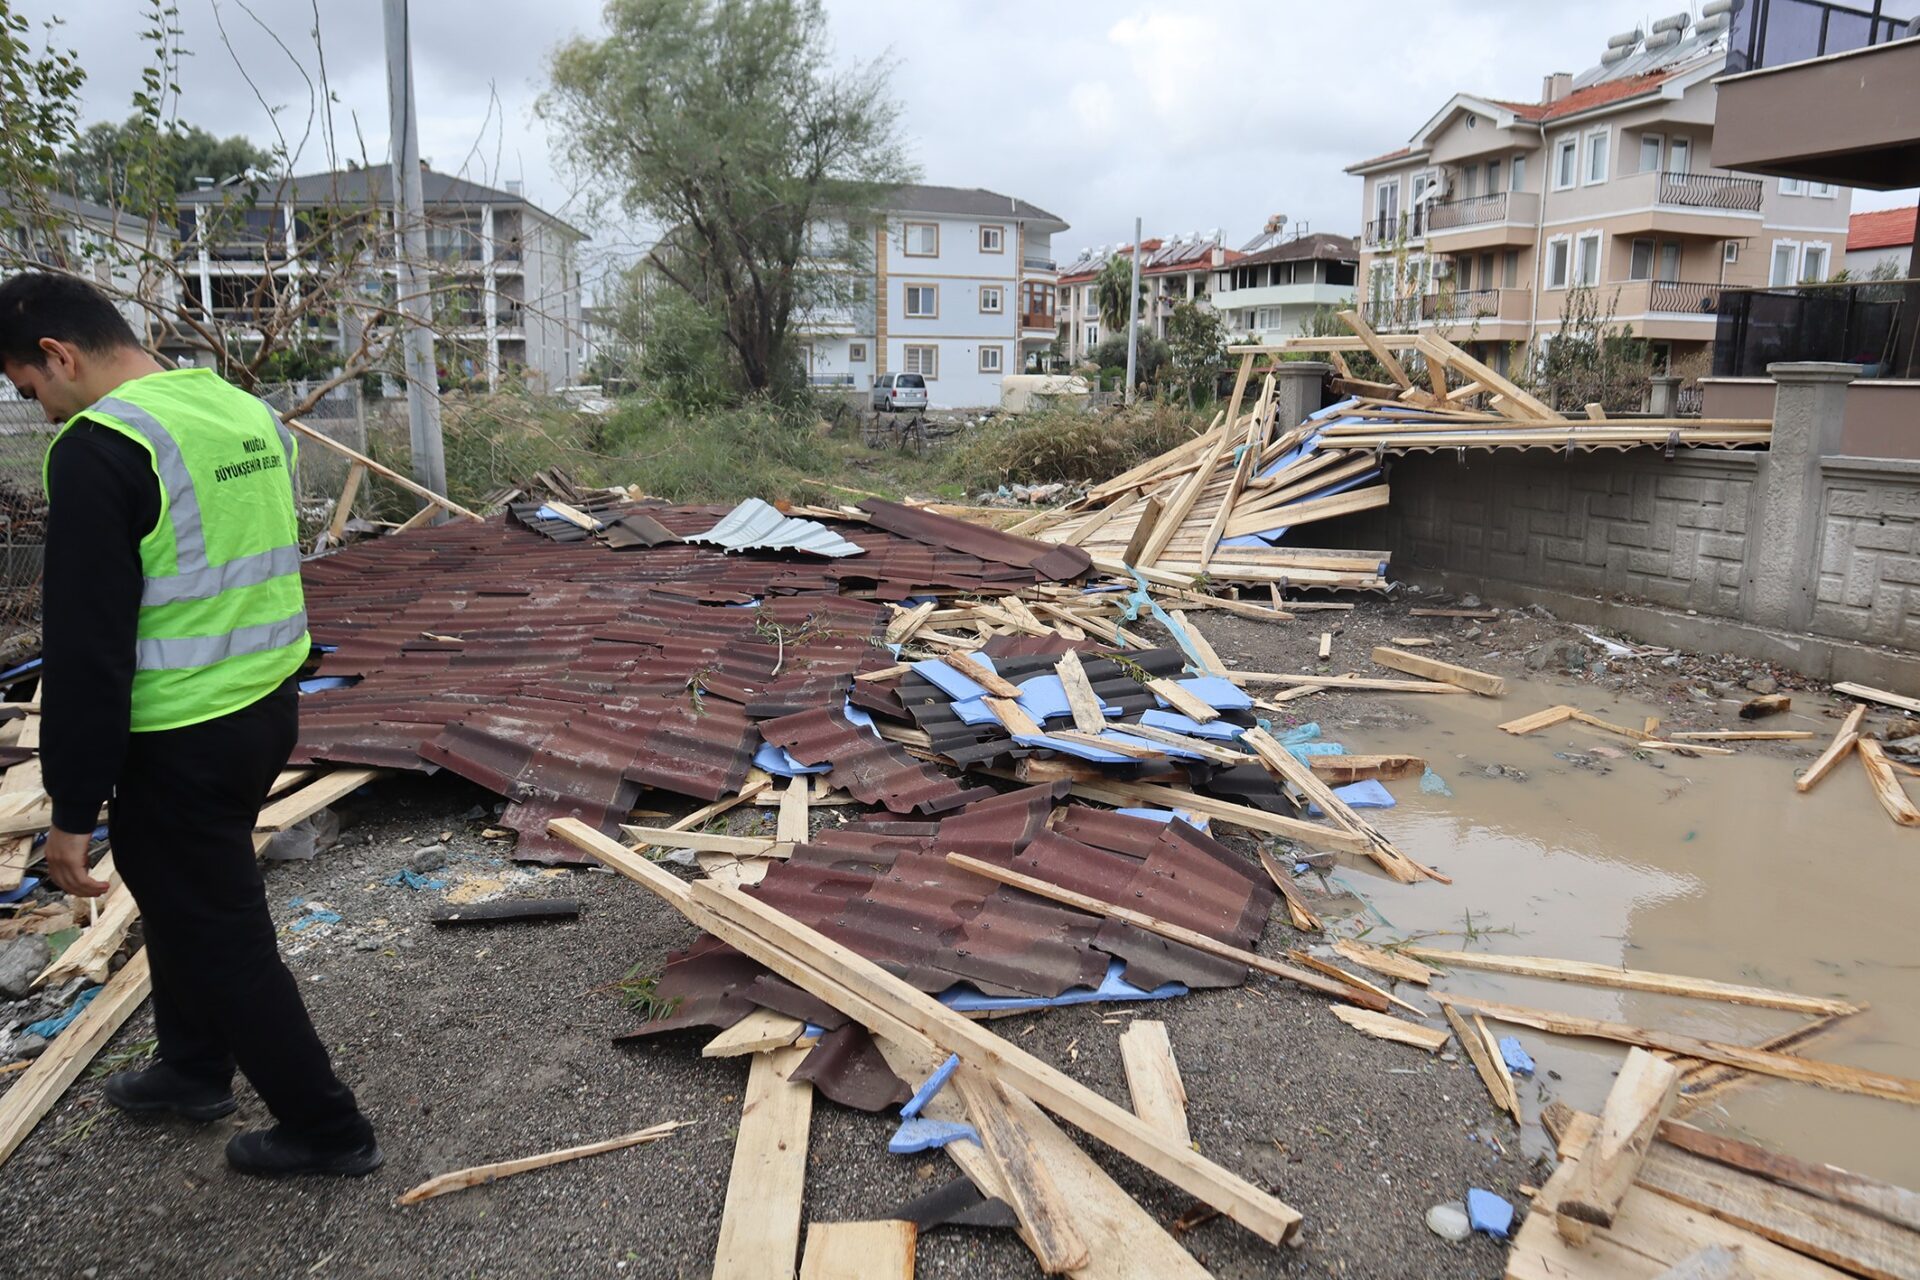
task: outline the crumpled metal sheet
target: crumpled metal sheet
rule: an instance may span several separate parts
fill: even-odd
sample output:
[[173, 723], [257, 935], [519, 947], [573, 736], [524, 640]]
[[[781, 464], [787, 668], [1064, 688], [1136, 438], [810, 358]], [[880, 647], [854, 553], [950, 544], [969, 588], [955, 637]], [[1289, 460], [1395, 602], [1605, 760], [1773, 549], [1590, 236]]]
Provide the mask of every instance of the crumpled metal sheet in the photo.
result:
[[762, 499], [750, 498], [742, 502], [705, 533], [687, 535], [686, 541], [720, 545], [731, 551], [751, 549], [795, 550], [832, 559], [863, 554], [865, 550], [816, 521], [787, 516]]
[[966, 788], [933, 767], [914, 760], [899, 748], [850, 723], [839, 709], [822, 708], [761, 722], [759, 729], [766, 740], [784, 748], [804, 764], [830, 764], [829, 784], [843, 788], [866, 804], [881, 803], [894, 813], [942, 813], [998, 794], [990, 787]]
[[866, 499], [859, 504], [874, 526], [932, 546], [958, 551], [987, 560], [1031, 570], [1040, 578], [1066, 582], [1086, 574], [1091, 568], [1091, 556], [1079, 547], [1037, 541], [918, 508], [878, 499]]

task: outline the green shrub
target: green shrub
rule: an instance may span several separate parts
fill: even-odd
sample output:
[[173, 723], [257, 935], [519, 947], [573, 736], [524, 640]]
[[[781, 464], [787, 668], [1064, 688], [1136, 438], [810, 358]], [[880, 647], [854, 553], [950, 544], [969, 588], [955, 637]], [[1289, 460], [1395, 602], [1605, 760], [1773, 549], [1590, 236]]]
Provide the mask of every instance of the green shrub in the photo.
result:
[[1017, 416], [1003, 416], [975, 430], [957, 446], [949, 470], [971, 492], [995, 488], [1001, 484], [1100, 481], [1175, 447], [1205, 430], [1206, 419], [1181, 405], [1145, 402], [1107, 413], [1089, 414], [1074, 410], [1055, 410]]

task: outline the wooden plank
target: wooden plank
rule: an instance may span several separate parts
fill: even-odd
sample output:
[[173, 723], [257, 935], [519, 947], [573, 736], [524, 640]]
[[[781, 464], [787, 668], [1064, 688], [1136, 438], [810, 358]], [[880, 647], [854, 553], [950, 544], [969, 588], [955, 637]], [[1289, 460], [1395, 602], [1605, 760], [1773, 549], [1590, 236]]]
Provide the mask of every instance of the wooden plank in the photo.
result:
[[1372, 946], [1356, 940], [1343, 938], [1335, 941], [1333, 946], [1336, 953], [1349, 961], [1398, 980], [1412, 982], [1423, 986], [1428, 985], [1435, 972], [1419, 962], [1399, 953]]
[[454, 1191], [493, 1183], [510, 1176], [613, 1151], [652, 1143], [695, 1121], [668, 1121], [612, 1138], [531, 1156], [484, 1164], [439, 1175], [416, 1185], [398, 1197], [397, 1204], [411, 1205]]
[[1845, 682], [1832, 685], [1833, 692], [1850, 697], [1894, 707], [1920, 716], [1920, 699], [1912, 698], [1856, 683]]
[[1354, 673], [1332, 674], [1304, 674], [1244, 672], [1234, 671], [1228, 677], [1236, 684], [1274, 683], [1299, 686], [1313, 686], [1327, 690], [1350, 689], [1358, 691], [1431, 693], [1436, 694], [1467, 694], [1469, 690], [1445, 682], [1364, 677]]
[[1562, 1238], [1574, 1244], [1585, 1243], [1594, 1227], [1611, 1227], [1626, 1193], [1634, 1183], [1660, 1122], [1672, 1107], [1681, 1076], [1676, 1066], [1639, 1048], [1631, 1049], [1608, 1095], [1594, 1136], [1584, 1150], [1574, 1176], [1561, 1190], [1555, 1205], [1555, 1226]]
[[987, 709], [992, 712], [1006, 730], [1013, 736], [1039, 736], [1044, 734], [1043, 728], [1014, 698], [988, 696], [982, 700]]
[[1254, 750], [1270, 773], [1292, 785], [1321, 808], [1326, 817], [1343, 830], [1361, 838], [1365, 844], [1364, 852], [1392, 878], [1402, 883], [1411, 883], [1423, 877], [1450, 883], [1447, 878], [1404, 854], [1388, 839], [1335, 794], [1333, 790], [1264, 729], [1251, 729], [1242, 734], [1242, 741]]
[[813, 1091], [811, 1084], [789, 1078], [810, 1050], [788, 1047], [753, 1056], [724, 1205], [713, 1271], [714, 1280], [766, 1280], [770, 1277], [792, 1277], [798, 1251]]
[[1576, 708], [1566, 705], [1559, 705], [1500, 724], [1501, 730], [1514, 735], [1523, 735], [1564, 722], [1574, 715]]
[[1371, 1036], [1412, 1046], [1433, 1052], [1444, 1046], [1449, 1038], [1448, 1032], [1426, 1027], [1386, 1014], [1347, 1005], [1336, 1004], [1329, 1006], [1329, 1010], [1344, 1023]]
[[918, 1227], [910, 1221], [882, 1220], [865, 1222], [815, 1223], [809, 1224], [799, 1280], [914, 1280]]
[[1220, 712], [1172, 680], [1161, 678], [1145, 680], [1145, 687], [1171, 706], [1175, 710], [1199, 723], [1203, 724], [1219, 718]]
[[1908, 796], [1886, 758], [1882, 744], [1876, 739], [1861, 736], [1856, 743], [1856, 752], [1863, 766], [1880, 806], [1895, 823], [1904, 827], [1920, 825], [1920, 808], [1916, 808]]
[[1832, 741], [1826, 749], [1795, 781], [1796, 790], [1803, 793], [1810, 790], [1855, 749], [1859, 736], [1859, 730], [1866, 711], [1866, 704], [1860, 703], [1855, 705], [1843, 719]]
[[1411, 386], [1412, 382], [1404, 367], [1370, 326], [1366, 324], [1356, 309], [1337, 312], [1339, 318], [1349, 326], [1361, 343], [1363, 348], [1379, 362], [1390, 378], [1403, 390]]
[[1283, 527], [1291, 529], [1303, 525], [1385, 507], [1390, 504], [1390, 485], [1382, 483], [1321, 498], [1303, 500], [1234, 517], [1226, 524], [1226, 536], [1245, 536]]
[[1118, 1038], [1122, 1061], [1134, 1111], [1141, 1119], [1163, 1131], [1171, 1140], [1190, 1146], [1192, 1142], [1186, 1111], [1187, 1095], [1172, 1050], [1165, 1022], [1137, 1018]]
[[1410, 616], [1417, 617], [1448, 618], [1461, 618], [1483, 620], [1497, 619], [1502, 613], [1499, 609], [1420, 608], [1409, 609]]
[[[45, 796], [40, 761], [37, 755], [6, 770], [4, 776], [0, 776], [0, 795], [26, 797], [36, 803]], [[26, 868], [33, 856], [34, 842], [30, 836], [8, 840], [0, 840], [0, 891], [17, 889], [22, 882]], [[40, 744], [43, 719], [39, 714], [27, 716], [15, 744], [22, 747], [37, 748]]]
[[1393, 781], [1423, 776], [1427, 766], [1424, 758], [1408, 755], [1389, 754], [1379, 755], [1346, 754], [1337, 756], [1312, 756], [1307, 763], [1316, 776], [1333, 785], [1343, 785], [1366, 779]]
[[1262, 865], [1284, 900], [1292, 925], [1297, 929], [1308, 931], [1321, 931], [1324, 927], [1323, 922], [1310, 908], [1293, 883], [1287, 868], [1282, 867], [1268, 849], [1260, 848], [1257, 852]]
[[1881, 1072], [1712, 1041], [1677, 1033], [1432, 991], [1435, 1000], [1477, 1010], [1489, 1018], [1559, 1034], [1603, 1039], [1734, 1066], [1782, 1079], [1811, 1084], [1838, 1092], [1860, 1094], [1920, 1105], [1920, 1082]]
[[1516, 1124], [1522, 1123], [1509, 1077], [1495, 1067], [1495, 1061], [1477, 1030], [1450, 1005], [1441, 1005], [1442, 1012], [1483, 1082], [1496, 1109], [1513, 1114]]
[[363, 463], [355, 462], [350, 464], [342, 491], [337, 501], [327, 532], [329, 543], [337, 546], [343, 542], [353, 505], [366, 474], [366, 469]]
[[0, 1097], [0, 1163], [4, 1163], [89, 1064], [131, 1013], [145, 1000], [151, 989], [148, 955], [143, 947], [117, 972], [111, 976], [102, 990], [73, 1021]]
[[1083, 733], [1076, 730], [1053, 730], [1043, 735], [1048, 739], [1081, 744], [1136, 759], [1167, 760], [1167, 752], [1158, 745], [1109, 737], [1096, 733]]
[[805, 843], [809, 834], [809, 794], [811, 789], [809, 775], [800, 775], [792, 778], [783, 792], [777, 814], [775, 840], [780, 843], [793, 844]]
[[350, 768], [337, 770], [274, 802], [260, 811], [254, 828], [258, 832], [277, 832], [285, 830], [345, 797], [356, 789], [382, 776], [381, 769]]
[[672, 849], [686, 849], [702, 852], [731, 854], [737, 857], [786, 857], [792, 853], [791, 846], [764, 838], [679, 830], [668, 828], [622, 824], [621, 831], [635, 842], [636, 849], [654, 846]]
[[1005, 1092], [986, 1071], [962, 1062], [952, 1081], [980, 1138], [980, 1146], [989, 1159], [1004, 1197], [1020, 1222], [1021, 1233], [1045, 1274], [1054, 1275], [1076, 1270], [1089, 1262], [1089, 1249], [1073, 1227], [1071, 1210], [1057, 1187], [1028, 1132], [1009, 1110]]
[[1677, 731], [1667, 734], [1668, 740], [1689, 742], [1702, 741], [1778, 741], [1811, 739], [1815, 735], [1810, 731], [1784, 730], [1758, 731], [1727, 730], [1723, 731]]
[[963, 854], [949, 853], [946, 861], [976, 875], [1097, 916], [1118, 920], [1206, 953], [1278, 977], [1285, 978], [1318, 993], [1385, 1008], [1385, 1001], [1365, 999], [1348, 984], [1331, 981], [1317, 974], [1247, 951], [1204, 934], [1135, 910], [1080, 893], [1057, 884]]
[[1661, 1273], [1659, 1280], [1750, 1280], [1751, 1274], [1745, 1267], [1739, 1249], [1716, 1244], [1704, 1247]]
[[1084, 734], [1100, 734], [1108, 726], [1100, 702], [1091, 685], [1077, 651], [1069, 650], [1056, 662], [1055, 672], [1060, 679], [1071, 710], [1075, 727]]
[[938, 605], [938, 601], [928, 600], [912, 609], [897, 613], [886, 630], [885, 638], [888, 643], [905, 643], [919, 627], [926, 622]]
[[1812, 1014], [1848, 1015], [1860, 1011], [1860, 1006], [1838, 998], [1812, 996], [1651, 971], [1625, 969], [1591, 962], [1410, 946], [1403, 949], [1408, 955], [1449, 967], [1466, 968], [1618, 989], [1646, 991]]
[[1675, 1119], [1668, 1119], [1660, 1126], [1661, 1143], [1835, 1203], [1849, 1206], [1914, 1233], [1920, 1233], [1920, 1193], [1859, 1175], [1830, 1164], [1816, 1164], [1723, 1134], [1709, 1132]]
[[1365, 855], [1372, 846], [1365, 838], [1321, 824], [1275, 814], [1179, 788], [1150, 783], [1108, 780], [1073, 782], [1072, 793], [1089, 800], [1118, 807], [1141, 805], [1180, 808], [1264, 834], [1285, 836], [1322, 848]]
[[1317, 658], [1321, 661], [1329, 660], [1331, 655], [1332, 637], [1332, 632], [1324, 632], [1320, 635]]
[[863, 957], [773, 909], [735, 892], [684, 882], [574, 818], [550, 821], [548, 831], [598, 858], [670, 903], [694, 924], [834, 1006], [880, 1036], [960, 1055], [963, 1060], [985, 1068], [1013, 1091], [1007, 1096], [1017, 1109], [1022, 1092], [1082, 1130], [1222, 1212], [1268, 1242], [1278, 1244], [1298, 1230], [1300, 1214], [1266, 1192], [1193, 1152], [1173, 1145], [1138, 1118], [998, 1036], [949, 1009]]
[[[1719, 1063], [1684, 1060], [1692, 1063], [1683, 1072], [1682, 1097], [1676, 1105], [1676, 1114], [1682, 1114], [1717, 1101], [1727, 1093], [1763, 1078], [1744, 1070]], [[1775, 1052], [1795, 1052], [1840, 1025], [1843, 1019], [1842, 1015], [1824, 1015], [1792, 1029], [1760, 1041], [1752, 1047]]]
[[764, 1052], [793, 1045], [805, 1031], [805, 1025], [801, 1020], [763, 1008], [756, 1008], [739, 1022], [719, 1033], [702, 1048], [702, 1056], [710, 1058], [729, 1057]]
[[1185, 631], [1194, 656], [1200, 659], [1202, 674], [1224, 676], [1227, 671], [1226, 665], [1192, 620], [1181, 609], [1170, 609], [1169, 614]]
[[1021, 692], [1019, 687], [986, 667], [969, 655], [961, 653], [947, 653], [940, 659], [944, 664], [973, 681], [994, 696], [1005, 698], [1018, 698]]
[[1427, 1016], [1424, 1011], [1365, 978], [1347, 971], [1306, 951], [1295, 948], [1286, 953], [1288, 959], [1299, 966], [1324, 975], [1349, 988], [1348, 996], [1369, 1007], [1395, 1005], [1418, 1018]]
[[1409, 653], [1386, 646], [1378, 646], [1372, 650], [1371, 659], [1375, 664], [1416, 676], [1454, 685], [1484, 696], [1495, 697], [1503, 696], [1506, 688], [1504, 680], [1500, 677], [1422, 655]]
[[1054, 539], [1066, 545], [1082, 545], [1094, 534], [1098, 532], [1117, 517], [1131, 510], [1142, 501], [1142, 495], [1137, 492], [1129, 492], [1100, 508], [1090, 516], [1078, 522], [1066, 536]]
[[1145, 725], [1120, 723], [1110, 726], [1115, 730], [1140, 739], [1193, 752], [1215, 763], [1234, 765], [1254, 762], [1257, 757], [1225, 746], [1222, 742]]
[[1416, 349], [1430, 358], [1438, 358], [1451, 369], [1483, 385], [1491, 392], [1518, 407], [1525, 415], [1552, 422], [1564, 421], [1563, 416], [1544, 403], [1457, 346], [1436, 334], [1422, 333], [1416, 337]]

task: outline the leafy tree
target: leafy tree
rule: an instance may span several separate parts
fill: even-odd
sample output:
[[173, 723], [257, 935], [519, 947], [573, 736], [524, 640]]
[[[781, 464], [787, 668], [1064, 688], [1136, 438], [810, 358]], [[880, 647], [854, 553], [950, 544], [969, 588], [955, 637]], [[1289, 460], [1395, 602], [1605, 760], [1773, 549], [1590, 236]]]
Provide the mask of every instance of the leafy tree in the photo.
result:
[[[95, 203], [122, 206], [130, 205], [128, 186], [129, 169], [151, 144], [152, 125], [137, 113], [121, 123], [100, 122], [88, 127], [58, 159], [73, 193]], [[208, 177], [217, 181], [269, 165], [274, 157], [240, 134], [222, 139], [197, 126], [162, 125], [166, 138], [163, 176], [172, 192], [192, 190], [198, 177]]]
[[1645, 340], [1634, 337], [1631, 326], [1614, 322], [1616, 295], [1603, 309], [1596, 288], [1577, 284], [1566, 292], [1559, 331], [1545, 340], [1536, 353], [1531, 372], [1531, 390], [1560, 412], [1576, 412], [1588, 403], [1599, 402], [1607, 412], [1635, 412], [1641, 409], [1653, 370], [1651, 350]]
[[1209, 393], [1228, 364], [1228, 331], [1224, 320], [1210, 308], [1203, 308], [1189, 300], [1176, 305], [1168, 320], [1167, 331], [1168, 363], [1172, 385], [1185, 393], [1189, 406], [1194, 405], [1197, 394], [1204, 390]]
[[[1128, 323], [1129, 305], [1129, 292], [1132, 276], [1132, 260], [1130, 256], [1117, 254], [1111, 258], [1095, 278], [1095, 299], [1102, 325], [1107, 331], [1124, 333]], [[1145, 312], [1145, 305], [1148, 295], [1144, 280], [1140, 289], [1141, 311]]]
[[840, 71], [832, 66], [820, 0], [608, 0], [604, 39], [574, 38], [556, 51], [539, 111], [567, 137], [567, 157], [582, 176], [612, 185], [600, 198], [666, 229], [647, 257], [668, 283], [711, 316], [749, 390], [772, 390], [795, 365], [795, 325], [807, 315], [854, 305], [853, 284], [872, 246], [872, 218], [887, 192], [914, 177], [896, 131], [897, 112], [879, 65]]
[[[1138, 384], [1151, 384], [1169, 359], [1168, 344], [1150, 332], [1142, 330], [1137, 345], [1136, 379]], [[1127, 339], [1123, 334], [1107, 338], [1089, 353], [1089, 359], [1102, 369], [1117, 368], [1124, 371], [1127, 361]]]
[[23, 198], [17, 192], [43, 191], [55, 183], [59, 165], [57, 140], [70, 135], [75, 127], [79, 91], [86, 77], [74, 50], [56, 48], [52, 39], [59, 19], [48, 21], [44, 46], [37, 54], [28, 43], [29, 20], [15, 10], [11, 0], [0, 0], [0, 231], [11, 230], [23, 221], [12, 203]]

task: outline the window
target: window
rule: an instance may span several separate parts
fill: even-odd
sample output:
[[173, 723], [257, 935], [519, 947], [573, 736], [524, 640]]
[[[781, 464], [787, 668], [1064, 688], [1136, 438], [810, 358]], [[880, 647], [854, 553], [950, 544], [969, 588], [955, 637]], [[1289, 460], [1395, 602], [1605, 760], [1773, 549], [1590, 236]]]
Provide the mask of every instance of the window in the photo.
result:
[[1723, 243], [1723, 263], [1730, 265], [1738, 263], [1739, 258], [1739, 241], [1728, 241]]
[[904, 372], [912, 374], [919, 374], [928, 379], [935, 379], [938, 375], [938, 348], [931, 345], [908, 345], [903, 348]]
[[1396, 233], [1394, 228], [1398, 218], [1398, 207], [1399, 185], [1397, 180], [1378, 183], [1375, 188], [1376, 236], [1390, 238]]
[[865, 363], [868, 358], [868, 350], [866, 342], [854, 342], [849, 344], [848, 353], [849, 363]]
[[1003, 291], [1000, 286], [983, 286], [979, 290], [979, 311], [984, 314], [1001, 314], [1004, 309]]
[[1547, 287], [1551, 289], [1562, 289], [1568, 286], [1571, 249], [1571, 242], [1565, 237], [1555, 237], [1549, 241], [1547, 263]]
[[1502, 174], [1502, 162], [1496, 159], [1487, 161], [1486, 167], [1487, 177], [1486, 190], [1489, 195], [1496, 194], [1502, 190], [1501, 184]]
[[1578, 239], [1575, 260], [1576, 283], [1586, 286], [1596, 285], [1600, 279], [1601, 237], [1598, 232], [1583, 233]]
[[1090, 324], [1085, 326], [1084, 339], [1084, 345], [1089, 348], [1099, 345], [1098, 325]]
[[1004, 348], [997, 345], [981, 346], [978, 351], [978, 370], [982, 373], [1002, 373]]
[[1769, 286], [1774, 287], [1785, 287], [1795, 283], [1795, 269], [1799, 246], [1795, 241], [1775, 240], [1773, 244], [1769, 278]]
[[1669, 141], [1667, 153], [1667, 171], [1676, 174], [1684, 174], [1690, 172], [1690, 161], [1691, 145], [1689, 139], [1676, 136]]
[[1555, 190], [1564, 190], [1575, 186], [1577, 174], [1577, 139], [1570, 136], [1557, 141], [1554, 155], [1553, 186]]
[[1836, 195], [1837, 189], [1834, 184], [1818, 182], [1809, 183], [1808, 194], [1814, 197], [1823, 198], [1832, 198]]
[[1468, 254], [1453, 258], [1441, 258], [1435, 260], [1435, 276], [1437, 281], [1451, 277], [1455, 290], [1461, 292], [1469, 291], [1472, 287], [1473, 259]]
[[1480, 194], [1480, 179], [1481, 171], [1479, 165], [1468, 165], [1461, 168], [1461, 180], [1460, 199], [1470, 199], [1476, 197]]
[[1817, 283], [1826, 280], [1830, 247], [1824, 244], [1808, 244], [1803, 251], [1800, 277], [1803, 282]]
[[1660, 169], [1663, 146], [1662, 136], [1657, 134], [1643, 133], [1640, 139], [1640, 149], [1639, 172], [1654, 172]]
[[1005, 228], [1001, 225], [982, 225], [979, 229], [979, 248], [982, 253], [998, 254], [1004, 251]]
[[1779, 194], [1784, 195], [1803, 195], [1806, 191], [1806, 185], [1803, 179], [1795, 178], [1788, 178], [1784, 177], [1779, 180]]
[[937, 318], [939, 313], [938, 308], [938, 285], [906, 285], [905, 290], [905, 302], [904, 315], [909, 318]]
[[1527, 156], [1523, 155], [1515, 155], [1511, 162], [1509, 189], [1516, 192], [1524, 189], [1526, 181]]
[[903, 225], [903, 252], [906, 257], [937, 257], [939, 252], [939, 228], [937, 223], [910, 222]]
[[1610, 133], [1604, 127], [1590, 132], [1587, 137], [1587, 156], [1584, 177], [1585, 184], [1591, 185], [1605, 182], [1608, 176], [1609, 162]]
[[1519, 250], [1508, 249], [1504, 256], [1502, 281], [1505, 288], [1515, 288], [1517, 285]]
[[1632, 244], [1628, 279], [1637, 281], [1651, 279], [1655, 253], [1655, 241], [1648, 239], [1635, 239]]
[[1655, 279], [1664, 282], [1677, 282], [1680, 278], [1680, 267], [1682, 251], [1680, 243], [1670, 241], [1661, 244]]

